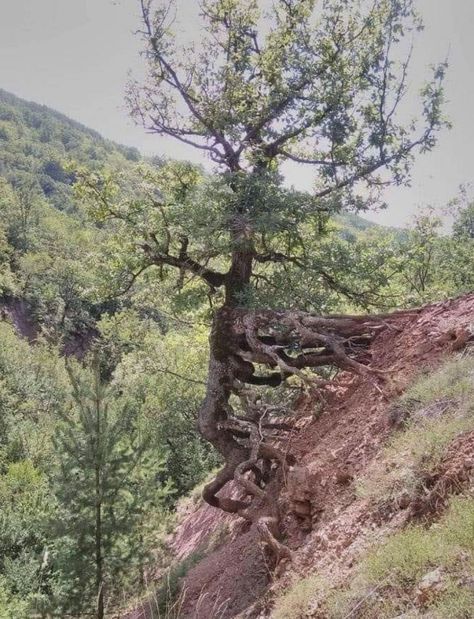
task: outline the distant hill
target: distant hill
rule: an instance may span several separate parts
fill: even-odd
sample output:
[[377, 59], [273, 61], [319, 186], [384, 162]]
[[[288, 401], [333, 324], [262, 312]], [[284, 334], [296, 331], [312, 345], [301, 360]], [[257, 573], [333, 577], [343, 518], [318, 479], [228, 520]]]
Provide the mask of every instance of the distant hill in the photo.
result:
[[141, 159], [138, 149], [119, 145], [102, 137], [95, 131], [46, 106], [26, 101], [0, 89], [0, 175], [8, 180], [14, 187], [26, 181], [30, 184], [34, 183], [52, 205], [63, 211], [70, 211], [72, 207], [71, 189], [72, 175], [62, 167], [65, 160], [73, 159], [92, 168], [100, 168], [107, 164], [116, 167], [126, 166]]
[[[72, 175], [63, 168], [64, 161], [71, 159], [92, 168], [102, 168], [105, 164], [115, 168], [127, 166], [141, 160], [141, 153], [135, 148], [121, 145], [105, 139], [97, 132], [46, 106], [24, 100], [0, 88], [0, 177], [4, 177], [15, 186], [25, 181], [35, 183], [50, 203], [56, 208], [62, 211], [73, 211], [71, 191]], [[355, 214], [343, 214], [337, 218], [348, 232], [355, 233], [374, 227], [375, 224]]]

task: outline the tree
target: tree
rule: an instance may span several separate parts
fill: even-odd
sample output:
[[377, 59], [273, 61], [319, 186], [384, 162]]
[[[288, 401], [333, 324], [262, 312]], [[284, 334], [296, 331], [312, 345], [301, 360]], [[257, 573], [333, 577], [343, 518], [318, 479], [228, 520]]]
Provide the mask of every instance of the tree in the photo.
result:
[[[349, 206], [354, 209], [368, 208], [377, 200], [382, 185], [407, 181], [414, 153], [433, 148], [438, 130], [445, 124], [442, 114], [444, 63], [434, 68], [433, 78], [422, 88], [420, 120], [403, 122], [402, 104], [406, 94], [411, 51], [401, 60], [402, 41], [421, 27], [412, 0], [348, 1], [276, 0], [264, 18], [258, 0], [204, 0], [201, 5], [202, 44], [179, 44], [172, 31], [176, 3], [141, 0], [142, 28], [149, 78], [144, 84], [132, 83], [127, 97], [133, 117], [149, 131], [178, 140], [208, 154], [218, 173], [210, 179], [188, 164], [172, 164], [148, 174], [149, 185], [120, 201], [118, 186], [110, 177], [82, 174], [82, 196], [95, 203], [102, 218], [120, 220], [130, 234], [123, 239], [129, 248], [130, 287], [145, 270], [153, 267], [165, 275], [174, 269], [179, 273], [178, 285], [199, 278], [222, 304], [214, 313], [210, 339], [210, 356], [206, 395], [199, 413], [199, 432], [221, 453], [226, 465], [202, 493], [209, 504], [255, 521], [267, 542], [279, 553], [287, 551], [277, 542], [278, 518], [276, 504], [264, 490], [272, 474], [271, 462], [283, 469], [290, 458], [275, 447], [266, 407], [248, 393], [247, 385], [277, 386], [293, 375], [314, 386], [321, 384], [313, 373], [323, 366], [336, 366], [360, 373], [372, 371], [364, 363], [364, 351], [372, 334], [381, 327], [381, 317], [324, 317], [294, 309], [263, 309], [250, 307], [251, 292], [266, 266], [306, 268], [310, 257], [305, 240], [310, 235], [313, 247], [321, 233], [321, 218]], [[297, 162], [316, 171], [315, 191], [310, 195], [284, 187], [279, 169], [285, 161]], [[216, 494], [233, 478], [243, 487], [250, 501], [220, 497]], [[234, 395], [244, 402], [244, 414], [238, 415]], [[260, 504], [260, 517], [252, 509], [252, 498]], [[256, 375], [258, 368], [271, 368], [273, 372]]]
[[126, 565], [129, 582], [141, 582], [146, 555], [145, 520], [161, 508], [163, 500], [170, 491], [168, 486], [157, 487], [156, 480], [163, 467], [159, 455], [151, 454], [146, 437], [142, 436], [134, 411], [120, 406], [120, 397], [101, 381], [99, 363], [95, 361], [91, 372], [83, 371], [79, 375], [69, 364], [68, 368], [76, 409], [64, 415], [56, 436], [56, 447], [60, 457], [60, 468], [55, 480], [55, 484], [61, 519], [54, 550], [53, 564], [65, 593], [65, 608], [83, 613], [93, 610], [97, 619], [103, 619], [108, 589], [120, 590]]
[[468, 198], [466, 189], [462, 188], [460, 199], [454, 201], [452, 205], [452, 210], [454, 210], [453, 235], [457, 238], [463, 240], [469, 239], [474, 241], [474, 201]]

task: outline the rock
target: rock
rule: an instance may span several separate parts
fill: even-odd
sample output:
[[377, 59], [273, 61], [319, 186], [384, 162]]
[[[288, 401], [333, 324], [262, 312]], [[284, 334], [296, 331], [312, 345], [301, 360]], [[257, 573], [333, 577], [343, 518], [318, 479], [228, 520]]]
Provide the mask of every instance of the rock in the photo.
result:
[[436, 595], [439, 592], [444, 588], [444, 576], [441, 568], [438, 568], [424, 575], [420, 582], [415, 593], [415, 602], [417, 606], [426, 606]]
[[401, 494], [397, 501], [398, 508], [402, 510], [407, 508], [409, 507], [411, 502], [411, 498], [408, 492], [405, 491], [405, 492]]
[[296, 466], [289, 470], [287, 480], [287, 492], [291, 511], [303, 531], [310, 531], [312, 527], [312, 507], [311, 503], [312, 495], [311, 488], [314, 484], [315, 480], [315, 476], [311, 475], [307, 467], [301, 466]]

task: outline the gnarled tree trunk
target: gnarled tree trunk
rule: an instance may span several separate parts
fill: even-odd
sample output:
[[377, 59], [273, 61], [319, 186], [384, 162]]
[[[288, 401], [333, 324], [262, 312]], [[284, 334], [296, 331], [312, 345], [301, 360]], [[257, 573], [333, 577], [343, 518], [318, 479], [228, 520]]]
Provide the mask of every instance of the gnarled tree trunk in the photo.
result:
[[[311, 389], [318, 389], [327, 382], [308, 370], [332, 366], [360, 374], [380, 374], [377, 369], [369, 366], [367, 349], [375, 335], [401, 313], [361, 316], [321, 316], [299, 311], [250, 310], [239, 306], [239, 296], [249, 283], [252, 269], [252, 253], [239, 250], [234, 253], [232, 265], [226, 279], [226, 303], [215, 313], [210, 338], [210, 355], [207, 391], [199, 413], [198, 427], [201, 435], [217, 449], [225, 461], [224, 467], [204, 489], [203, 497], [207, 503], [230, 513], [235, 513], [255, 523], [264, 540], [278, 558], [291, 556], [291, 552], [279, 542], [279, 518], [277, 502], [264, 490], [270, 479], [296, 461], [292, 455], [283, 453], [272, 438], [272, 424], [264, 418], [266, 406], [251, 405], [244, 415], [239, 415], [233, 410], [230, 400], [232, 394], [242, 397], [246, 385], [265, 385], [276, 387], [289, 377], [296, 375]], [[232, 480], [241, 488], [244, 499], [238, 500], [218, 494]], [[264, 368], [262, 374], [256, 375], [256, 366]]]

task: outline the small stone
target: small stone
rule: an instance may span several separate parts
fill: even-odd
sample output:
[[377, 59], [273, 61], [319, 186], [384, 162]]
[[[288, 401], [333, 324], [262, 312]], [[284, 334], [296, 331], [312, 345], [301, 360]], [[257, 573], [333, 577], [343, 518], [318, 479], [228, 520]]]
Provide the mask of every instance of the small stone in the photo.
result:
[[339, 485], [347, 485], [353, 480], [353, 476], [349, 471], [345, 470], [340, 470], [336, 475], [336, 483]]
[[444, 586], [443, 579], [443, 574], [441, 568], [438, 568], [424, 575], [420, 582], [415, 593], [415, 601], [418, 606], [424, 606], [435, 597], [438, 592], [442, 590]]

